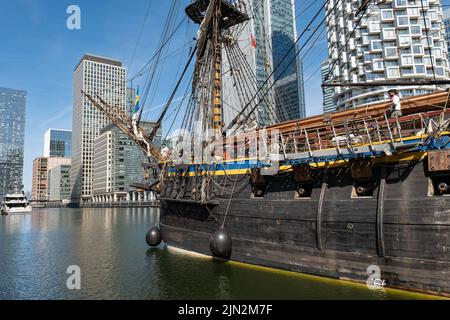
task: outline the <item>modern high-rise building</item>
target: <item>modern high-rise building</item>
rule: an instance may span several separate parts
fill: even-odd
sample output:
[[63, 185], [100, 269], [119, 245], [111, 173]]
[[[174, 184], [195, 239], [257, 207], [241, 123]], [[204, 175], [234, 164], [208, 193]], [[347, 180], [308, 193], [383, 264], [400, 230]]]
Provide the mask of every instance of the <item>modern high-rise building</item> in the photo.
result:
[[[273, 75], [268, 83], [269, 87], [276, 80], [273, 96], [277, 118], [281, 121], [286, 121], [306, 117], [302, 67], [300, 57], [296, 55], [298, 49], [295, 43], [297, 37], [294, 0], [252, 0], [251, 6], [253, 15], [252, 26], [255, 42], [255, 46], [256, 74], [259, 87], [262, 87], [264, 82]], [[260, 111], [260, 119], [263, 121], [268, 118], [267, 113], [263, 105]]]
[[50, 158], [46, 157], [36, 157], [33, 162], [32, 183], [32, 200], [38, 202], [45, 202], [49, 200], [50, 188], [50, 182], [49, 175], [50, 171], [57, 167], [62, 166], [70, 166], [71, 162], [71, 159], [59, 157], [54, 157]]
[[[331, 87], [327, 87], [323, 88], [323, 112], [326, 113], [334, 112], [336, 109], [333, 98], [334, 93], [334, 89]], [[330, 62], [329, 58], [321, 63], [321, 72], [322, 84], [328, 84], [330, 83], [329, 76], [331, 68]]]
[[[296, 55], [298, 49], [295, 43], [297, 37], [294, 0], [242, 0], [248, 15], [253, 18], [241, 26], [235, 27], [240, 29], [238, 43], [247, 60], [251, 70], [255, 74], [257, 86], [261, 93], [267, 94], [265, 98], [259, 105], [257, 113], [258, 121], [260, 125], [270, 124], [270, 119], [276, 117], [279, 122], [302, 118], [306, 116], [302, 65], [300, 57]], [[228, 72], [224, 77], [224, 92], [225, 108], [229, 107], [227, 103], [235, 108], [240, 103], [229, 103], [237, 99], [231, 91], [237, 87]], [[225, 123], [241, 110], [233, 110], [224, 115]], [[225, 54], [223, 70], [228, 70], [228, 60]], [[240, 72], [238, 69], [232, 72]]]
[[445, 37], [449, 55], [450, 53], [450, 9], [448, 9], [443, 12], [445, 31]]
[[[94, 164], [93, 187], [93, 197], [100, 199], [109, 199], [109, 201], [125, 200], [128, 192], [136, 189], [130, 185], [145, 183], [144, 174], [142, 163], [147, 163], [148, 159], [146, 155], [133, 141], [114, 124], [110, 124], [101, 130], [100, 135], [96, 138], [94, 146]], [[162, 128], [157, 131], [154, 141], [155, 146], [160, 147], [162, 138]], [[141, 122], [141, 126], [148, 132], [152, 130], [155, 124], [152, 122]]]
[[45, 133], [44, 148], [44, 157], [60, 157], [71, 158], [72, 154], [72, 131], [68, 130], [56, 129], [50, 129]]
[[48, 187], [49, 201], [58, 201], [56, 202], [66, 201], [70, 200], [70, 172], [71, 164], [61, 164], [52, 169], [48, 173]]
[[120, 61], [115, 60], [92, 55], [85, 55], [76, 67], [74, 73], [73, 111], [72, 140], [72, 162], [70, 182], [71, 184], [71, 201], [77, 203], [90, 200], [92, 195], [93, 175], [93, 161], [94, 143], [103, 128], [110, 123], [109, 119], [94, 107], [82, 94], [82, 90], [89, 94], [98, 94], [106, 102], [111, 105], [123, 108], [124, 113], [127, 103], [126, 74], [126, 70]]
[[22, 192], [23, 186], [23, 168], [24, 146], [26, 108], [26, 99], [27, 93], [24, 91], [4, 88], [0, 88], [0, 198], [6, 194]]
[[356, 17], [361, 1], [344, 1], [330, 0], [327, 4], [327, 20], [329, 55], [331, 66], [331, 76], [329, 80], [338, 83], [369, 83], [374, 81], [411, 80], [411, 86], [403, 87], [387, 86], [359, 88], [339, 87], [334, 89], [334, 99], [338, 110], [376, 103], [388, 99], [387, 92], [389, 88], [395, 88], [399, 90], [401, 96], [405, 96], [428, 93], [436, 90], [436, 86], [423, 86], [413, 85], [415, 80], [449, 79], [448, 55], [440, 0], [407, 0], [379, 1], [368, 8], [364, 15]]

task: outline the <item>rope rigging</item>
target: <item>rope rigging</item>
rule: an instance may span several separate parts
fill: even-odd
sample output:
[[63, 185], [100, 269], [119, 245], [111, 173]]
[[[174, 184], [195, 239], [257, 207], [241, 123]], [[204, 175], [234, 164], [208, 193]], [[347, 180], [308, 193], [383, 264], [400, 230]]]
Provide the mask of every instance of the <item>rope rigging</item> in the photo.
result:
[[[326, 0], [308, 24], [304, 31], [300, 35], [289, 49], [284, 55], [280, 61], [264, 82], [260, 87], [257, 92], [253, 97], [252, 100], [256, 99], [258, 94], [274, 75], [287, 58], [296, 47], [300, 40], [306, 33], [314, 22], [319, 16], [330, 0]], [[248, 118], [248, 116], [241, 120], [240, 119], [244, 113], [249, 107], [251, 104], [250, 100], [243, 109], [233, 120], [227, 128], [227, 130], [231, 130], [236, 124], [239, 127], [233, 131], [235, 131], [240, 128], [243, 124]], [[273, 87], [280, 77], [277, 77], [274, 82], [270, 85], [269, 89], [265, 92], [264, 96], [266, 96]], [[296, 53], [294, 57], [295, 59], [300, 52], [300, 51], [295, 50]], [[335, 5], [336, 7], [341, 0], [337, 0]], [[326, 21], [327, 15], [321, 23], [322, 24]], [[253, 108], [250, 113], [253, 113], [257, 108]], [[288, 65], [293, 62], [291, 62], [286, 65]], [[259, 100], [258, 104], [261, 102]]]

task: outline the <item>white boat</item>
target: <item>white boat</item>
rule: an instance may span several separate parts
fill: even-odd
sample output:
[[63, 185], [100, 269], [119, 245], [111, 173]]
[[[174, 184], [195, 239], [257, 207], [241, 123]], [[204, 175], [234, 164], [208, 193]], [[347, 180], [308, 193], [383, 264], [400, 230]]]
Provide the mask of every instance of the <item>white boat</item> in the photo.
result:
[[0, 210], [1, 214], [4, 215], [27, 213], [32, 211], [32, 208], [29, 202], [24, 194], [7, 194], [3, 199], [1, 203]]

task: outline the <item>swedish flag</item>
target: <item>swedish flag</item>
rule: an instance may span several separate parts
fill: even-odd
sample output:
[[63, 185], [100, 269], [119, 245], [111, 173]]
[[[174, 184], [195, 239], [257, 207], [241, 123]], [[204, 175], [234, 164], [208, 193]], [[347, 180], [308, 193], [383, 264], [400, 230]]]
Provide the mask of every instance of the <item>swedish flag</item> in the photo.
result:
[[139, 104], [140, 100], [139, 92], [139, 88], [138, 86], [136, 95], [135, 99], [133, 113], [137, 113], [138, 112], [140, 108]]

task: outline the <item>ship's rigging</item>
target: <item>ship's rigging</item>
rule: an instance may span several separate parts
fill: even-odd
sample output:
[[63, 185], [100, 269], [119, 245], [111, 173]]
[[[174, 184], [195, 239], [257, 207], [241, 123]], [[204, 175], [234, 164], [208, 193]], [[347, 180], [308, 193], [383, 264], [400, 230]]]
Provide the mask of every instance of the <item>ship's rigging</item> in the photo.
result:
[[[83, 93], [87, 99], [132, 138], [148, 155], [160, 162], [167, 160], [153, 144], [153, 140], [188, 73], [192, 71], [191, 89], [187, 88], [176, 114], [178, 116], [184, 101], [188, 101], [183, 117], [179, 138], [180, 146], [177, 151], [192, 150], [192, 146], [200, 146], [202, 156], [211, 151], [213, 145], [220, 146], [221, 138], [241, 132], [255, 131], [260, 128], [257, 112], [261, 105], [265, 107], [271, 123], [277, 123], [281, 120], [274, 105], [273, 89], [283, 73], [283, 67], [292, 64], [301, 52], [307, 48], [317, 35], [331, 13], [343, 0], [334, 1], [334, 7], [320, 20], [321, 12], [331, 3], [327, 0], [313, 16], [303, 31], [289, 48], [280, 61], [270, 72], [264, 83], [258, 83], [254, 72], [250, 66], [244, 53], [238, 43], [238, 39], [243, 30], [243, 25], [253, 17], [256, 8], [248, 8], [244, 2], [232, 2], [224, 0], [197, 0], [186, 8], [186, 13], [191, 20], [200, 25], [195, 47], [191, 47], [190, 56], [163, 109], [153, 130], [149, 133], [145, 133], [139, 138], [133, 133], [130, 115], [123, 113], [118, 106], [111, 106], [102, 99], [101, 94]], [[180, 28], [181, 24], [176, 25], [175, 18], [180, 1], [174, 0], [171, 5], [159, 47], [155, 54], [139, 73], [137, 77], [147, 73], [146, 83], [143, 98], [144, 105], [154, 80], [158, 82], [161, 74], [157, 72], [160, 63], [164, 63], [167, 47], [176, 31]], [[317, 132], [311, 133], [296, 124], [287, 136], [282, 136], [280, 142], [281, 150], [286, 149], [286, 141], [293, 136], [304, 140], [303, 147], [312, 152], [310, 139], [314, 136], [318, 145], [323, 143], [319, 128], [315, 126]], [[235, 86], [240, 108], [230, 105], [223, 97], [223, 78], [225, 74], [229, 76]], [[359, 17], [355, 29], [366, 15], [369, 6], [380, 1], [364, 0], [355, 15]], [[334, 82], [326, 85], [331, 86], [387, 86], [389, 83], [354, 84]], [[235, 109], [236, 115], [226, 127], [224, 121], [224, 110], [227, 106]], [[338, 138], [337, 122], [336, 126], [328, 127], [327, 144], [332, 145], [331, 141]], [[364, 128], [368, 123], [363, 121], [363, 130], [367, 131], [368, 142], [373, 141], [368, 129]], [[346, 123], [341, 134], [349, 135]], [[230, 66], [224, 71], [224, 57]], [[304, 44], [298, 48], [299, 42], [306, 37]], [[391, 133], [390, 142], [395, 140]], [[390, 128], [387, 120], [387, 131]], [[347, 41], [341, 49], [348, 45]], [[195, 59], [193, 69], [191, 65]]]

